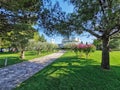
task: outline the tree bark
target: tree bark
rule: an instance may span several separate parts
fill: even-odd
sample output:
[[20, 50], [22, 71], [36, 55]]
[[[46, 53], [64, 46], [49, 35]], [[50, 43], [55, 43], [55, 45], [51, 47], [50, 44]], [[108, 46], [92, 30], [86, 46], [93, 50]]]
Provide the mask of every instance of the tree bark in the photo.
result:
[[104, 37], [102, 41], [102, 57], [101, 68], [106, 69], [110, 69], [110, 65], [109, 58], [110, 60], [109, 55], [109, 37]]
[[21, 50], [20, 58], [23, 59], [25, 58], [24, 51], [25, 50]]
[[42, 52], [38, 51], [38, 55], [42, 54], [40, 53]]

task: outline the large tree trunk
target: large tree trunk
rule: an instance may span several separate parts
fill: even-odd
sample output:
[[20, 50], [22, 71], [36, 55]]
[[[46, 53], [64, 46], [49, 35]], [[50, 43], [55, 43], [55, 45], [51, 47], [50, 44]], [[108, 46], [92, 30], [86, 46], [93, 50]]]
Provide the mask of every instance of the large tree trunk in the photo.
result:
[[20, 57], [22, 59], [26, 58], [25, 57], [24, 52], [25, 54], [24, 50], [21, 50]]
[[104, 37], [102, 41], [103, 41], [102, 44], [102, 60], [101, 67], [104, 69], [110, 69], [109, 56], [109, 38]]

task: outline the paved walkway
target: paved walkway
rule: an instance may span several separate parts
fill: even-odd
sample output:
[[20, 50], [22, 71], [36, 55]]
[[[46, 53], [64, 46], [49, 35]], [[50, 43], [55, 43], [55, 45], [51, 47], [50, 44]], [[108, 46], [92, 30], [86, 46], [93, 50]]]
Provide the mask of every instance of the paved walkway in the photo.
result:
[[63, 52], [65, 51], [60, 51], [56, 53], [55, 53], [39, 58], [34, 59], [29, 61], [27, 61], [13, 65], [3, 68], [0, 68], [0, 90], [10, 90], [18, 85], [24, 81], [29, 78], [36, 73], [51, 63], [65, 53]]

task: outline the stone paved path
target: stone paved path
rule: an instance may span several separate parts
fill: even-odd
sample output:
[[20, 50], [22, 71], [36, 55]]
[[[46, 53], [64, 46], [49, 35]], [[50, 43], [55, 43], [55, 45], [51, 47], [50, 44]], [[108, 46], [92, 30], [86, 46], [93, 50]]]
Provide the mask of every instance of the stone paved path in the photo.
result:
[[63, 52], [65, 51], [60, 51], [56, 53], [55, 53], [39, 58], [34, 59], [29, 61], [27, 61], [13, 65], [3, 68], [0, 68], [0, 90], [10, 90], [18, 85], [22, 82], [24, 81], [36, 73], [42, 69], [46, 66], [48, 65], [58, 58], [65, 53]]

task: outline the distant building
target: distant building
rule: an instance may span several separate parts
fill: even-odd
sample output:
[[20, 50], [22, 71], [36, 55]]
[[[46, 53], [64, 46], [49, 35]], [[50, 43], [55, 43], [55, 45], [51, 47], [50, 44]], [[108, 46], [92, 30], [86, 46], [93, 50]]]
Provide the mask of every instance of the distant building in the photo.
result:
[[51, 43], [54, 44], [55, 44], [55, 39], [51, 39]]
[[75, 37], [70, 37], [72, 38], [64, 38], [62, 41], [62, 43], [63, 45], [69, 43], [77, 43], [75, 44], [80, 43], [80, 39]]
[[60, 48], [63, 48], [63, 44], [58, 44], [59, 49]]

